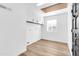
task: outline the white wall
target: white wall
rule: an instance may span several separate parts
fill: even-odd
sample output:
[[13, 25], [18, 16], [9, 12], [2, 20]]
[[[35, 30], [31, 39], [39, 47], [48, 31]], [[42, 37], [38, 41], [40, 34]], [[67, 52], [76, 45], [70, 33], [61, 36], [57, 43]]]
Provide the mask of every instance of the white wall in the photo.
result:
[[18, 55], [21, 51], [22, 53], [22, 50], [26, 49], [26, 40], [27, 42], [26, 37], [26, 30], [28, 26], [25, 21], [25, 18], [30, 17], [34, 17], [35, 16], [36, 18], [37, 12], [36, 14], [33, 10], [34, 7], [30, 7], [34, 4], [28, 4], [30, 3], [24, 4], [20, 3], [22, 4], [18, 3], [9, 3], [11, 4], [7, 3], [9, 4], [3, 3], [5, 4], [0, 4], [12, 9], [12, 11], [9, 11], [2, 8], [0, 8], [0, 55]]
[[9, 11], [2, 8], [0, 8], [0, 55], [18, 55], [21, 51], [22, 53], [22, 50], [26, 49], [26, 43], [25, 36], [26, 32], [25, 34], [26, 29], [25, 31], [26, 28], [25, 27], [24, 19], [26, 15], [26, 13], [25, 4], [14, 4], [10, 3], [12, 4], [0, 4], [6, 6], [7, 6], [7, 7], [12, 9], [12, 11]]
[[[26, 22], [26, 28], [27, 26], [26, 33], [26, 41], [29, 42], [28, 45], [33, 43], [41, 39], [41, 25], [35, 24], [30, 23]], [[35, 4], [30, 4], [28, 9], [27, 10], [31, 12], [28, 13], [28, 17], [26, 17], [26, 21], [31, 21], [33, 19], [38, 20], [36, 19], [40, 19], [41, 20], [39, 21], [44, 20], [40, 18], [42, 18], [42, 16], [39, 12], [37, 6], [36, 8]]]
[[[45, 23], [44, 21], [45, 24], [42, 26], [42, 38], [45, 39], [55, 41], [63, 42], [67, 43], [68, 39], [67, 41], [68, 37], [67, 30], [67, 13], [63, 13], [55, 15], [51, 16], [48, 16], [44, 18]], [[49, 20], [55, 20], [56, 18], [57, 22], [57, 26], [56, 30], [51, 32], [47, 32], [47, 27], [46, 29], [47, 24], [46, 21]]]
[[27, 24], [28, 26], [26, 32], [26, 41], [30, 43], [26, 44], [29, 45], [41, 39], [41, 25], [34, 24], [28, 23]]

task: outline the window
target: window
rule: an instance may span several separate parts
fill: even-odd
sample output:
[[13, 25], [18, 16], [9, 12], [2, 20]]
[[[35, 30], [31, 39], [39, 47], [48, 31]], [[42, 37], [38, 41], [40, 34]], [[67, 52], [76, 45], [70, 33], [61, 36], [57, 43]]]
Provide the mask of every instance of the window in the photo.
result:
[[47, 23], [47, 31], [52, 32], [55, 30], [56, 30], [57, 22], [57, 20], [48, 20]]

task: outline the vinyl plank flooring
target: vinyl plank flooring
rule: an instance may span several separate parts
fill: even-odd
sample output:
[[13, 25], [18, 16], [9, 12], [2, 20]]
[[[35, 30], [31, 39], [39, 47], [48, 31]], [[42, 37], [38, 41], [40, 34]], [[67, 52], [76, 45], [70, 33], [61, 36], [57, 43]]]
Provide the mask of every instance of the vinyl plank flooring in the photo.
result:
[[[68, 47], [66, 43], [62, 43], [53, 41], [45, 40], [40, 40], [32, 44], [27, 47], [27, 51], [22, 54], [23, 57], [23, 55], [26, 56], [69, 56], [69, 52]], [[21, 55], [20, 54], [20, 56], [21, 56]]]

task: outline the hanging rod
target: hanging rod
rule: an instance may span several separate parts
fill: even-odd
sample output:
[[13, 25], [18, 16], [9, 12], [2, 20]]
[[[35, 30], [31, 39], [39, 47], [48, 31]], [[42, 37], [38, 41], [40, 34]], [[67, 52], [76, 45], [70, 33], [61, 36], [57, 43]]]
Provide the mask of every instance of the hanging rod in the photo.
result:
[[7, 7], [3, 5], [0, 5], [0, 7], [7, 10], [12, 11], [12, 9]]
[[25, 21], [29, 23], [40, 25], [44, 25], [43, 24], [37, 23], [30, 21]]

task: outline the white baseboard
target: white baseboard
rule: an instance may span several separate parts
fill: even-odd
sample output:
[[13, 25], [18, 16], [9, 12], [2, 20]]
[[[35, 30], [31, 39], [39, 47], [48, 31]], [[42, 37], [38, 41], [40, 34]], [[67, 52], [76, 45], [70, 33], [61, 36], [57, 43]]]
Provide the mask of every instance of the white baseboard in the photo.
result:
[[28, 43], [30, 44], [27, 44], [27, 46], [32, 44], [40, 40], [41, 39], [37, 40], [35, 40]]
[[26, 51], [28, 50], [26, 49], [24, 49], [22, 50], [16, 54], [17, 56]]
[[47, 40], [54, 41], [63, 43], [67, 43], [69, 42], [57, 40], [45, 39], [43, 40]]

